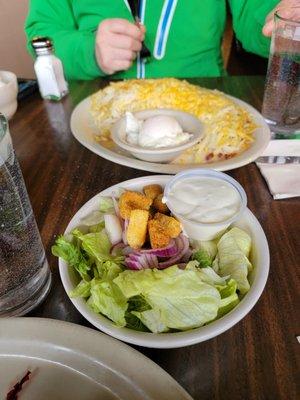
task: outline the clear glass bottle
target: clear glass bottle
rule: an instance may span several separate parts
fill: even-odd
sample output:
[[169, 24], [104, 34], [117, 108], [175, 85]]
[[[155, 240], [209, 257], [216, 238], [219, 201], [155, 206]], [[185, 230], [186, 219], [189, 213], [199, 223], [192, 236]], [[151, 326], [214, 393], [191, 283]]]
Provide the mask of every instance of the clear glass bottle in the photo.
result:
[[57, 101], [61, 100], [68, 92], [68, 86], [64, 76], [62, 61], [53, 54], [53, 44], [51, 39], [47, 37], [37, 37], [32, 39], [31, 44], [37, 57], [34, 66], [41, 95], [44, 99], [47, 99]]

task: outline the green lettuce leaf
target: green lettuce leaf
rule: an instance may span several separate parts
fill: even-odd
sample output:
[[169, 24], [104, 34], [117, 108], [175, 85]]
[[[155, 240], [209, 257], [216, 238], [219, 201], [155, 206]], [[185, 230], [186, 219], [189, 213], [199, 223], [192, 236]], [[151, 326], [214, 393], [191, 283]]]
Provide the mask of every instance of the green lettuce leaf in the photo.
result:
[[100, 197], [99, 204], [99, 209], [93, 211], [84, 217], [80, 220], [81, 225], [89, 227], [89, 231], [92, 232], [100, 232], [105, 227], [104, 220], [104, 214], [115, 214], [115, 211], [113, 201], [110, 197]]
[[207, 251], [203, 249], [200, 249], [195, 252], [194, 252], [192, 256], [193, 260], [194, 260], [198, 261], [199, 265], [200, 268], [204, 268], [209, 267], [212, 265], [213, 259], [212, 259]]
[[186, 265], [185, 270], [190, 270], [195, 271], [200, 279], [204, 282], [209, 284], [213, 286], [218, 285], [225, 286], [226, 284], [226, 277], [221, 277], [210, 267], [202, 268], [199, 266], [199, 262], [195, 260], [191, 261]]
[[251, 237], [244, 231], [243, 230], [236, 227], [234, 227], [229, 231], [231, 236], [233, 236], [238, 246], [245, 256], [248, 258], [250, 253], [251, 247]]
[[110, 214], [115, 214], [115, 211], [113, 201], [111, 197], [107, 197], [101, 196], [99, 202], [99, 208], [100, 212]]
[[139, 318], [131, 312], [126, 311], [125, 316], [126, 324], [126, 328], [132, 329], [138, 331], [144, 332], [148, 332], [150, 331], [146, 326], [141, 320], [140, 318]]
[[237, 288], [237, 284], [235, 280], [234, 279], [230, 279], [225, 287], [222, 287], [219, 291], [221, 296], [221, 300], [220, 305], [218, 312], [218, 318], [224, 315], [233, 309], [239, 302], [239, 298], [236, 292]]
[[252, 267], [247, 257], [249, 253], [251, 245], [251, 240], [248, 234], [237, 228], [233, 228], [222, 236], [217, 245], [218, 249], [218, 262], [219, 268], [218, 273], [222, 276], [229, 276], [237, 282], [237, 287], [241, 294], [247, 293], [250, 287], [247, 277], [248, 276], [248, 272]]
[[219, 262], [218, 255], [217, 255], [214, 260], [212, 264], [212, 268], [217, 274], [219, 271]]
[[99, 280], [93, 279], [91, 282], [91, 287], [90, 291], [91, 295], [87, 302], [88, 304], [95, 312], [100, 313], [106, 316], [114, 322], [118, 326], [123, 327], [126, 325], [125, 314], [127, 310], [128, 305], [127, 300], [118, 287], [118, 286], [111, 281], [103, 280]]
[[74, 268], [80, 275], [83, 280], [89, 281], [90, 277], [88, 273], [91, 268], [91, 264], [86, 255], [84, 251], [74, 244], [69, 241], [65, 236], [59, 236], [56, 240], [55, 245], [53, 245], [51, 249], [53, 255], [61, 258], [68, 263], [68, 265]]
[[103, 262], [96, 261], [97, 275], [97, 277], [106, 280], [112, 280], [118, 276], [123, 270], [123, 269], [120, 264], [117, 263], [113, 261], [109, 261]]
[[150, 313], [145, 311], [141, 313], [135, 313], [149, 329], [161, 329], [154, 323], [160, 315], [160, 324], [169, 328], [183, 330], [191, 329], [202, 325], [212, 320], [217, 316], [220, 300], [220, 295], [217, 289], [202, 282], [196, 271], [188, 270], [182, 270], [175, 266], [162, 270], [150, 269], [138, 271], [131, 271], [127, 270], [121, 273], [114, 281], [121, 290], [125, 297], [129, 298], [141, 294], [154, 312]]
[[217, 245], [216, 241], [205, 241], [195, 240], [191, 240], [191, 242], [192, 248], [196, 250], [196, 251], [200, 250], [204, 250], [212, 260], [214, 259], [217, 253]]
[[105, 227], [105, 222], [104, 221], [100, 222], [100, 223], [89, 226], [89, 232], [92, 233], [101, 232]]
[[74, 289], [69, 293], [70, 297], [81, 297], [86, 298], [90, 296], [91, 282], [92, 281], [89, 281], [81, 280], [79, 284], [77, 285], [75, 289]]
[[134, 311], [130, 312], [139, 319], [143, 325], [147, 327], [151, 332], [156, 333], [160, 333], [169, 331], [169, 328], [162, 322], [163, 320], [160, 312], [159, 309], [151, 309], [142, 312]]
[[136, 316], [134, 312], [134, 310], [137, 312], [142, 312], [151, 309], [150, 305], [149, 305], [143, 297], [144, 296], [133, 296], [135, 297], [131, 297], [128, 301], [128, 307], [127, 311], [125, 315], [126, 322], [126, 326], [127, 328], [134, 329], [140, 331], [149, 331], [149, 329], [142, 323], [141, 319]]
[[92, 259], [101, 263], [108, 261], [113, 261], [118, 264], [124, 260], [124, 256], [113, 256], [110, 254], [111, 244], [107, 235], [103, 229], [101, 232], [90, 233], [84, 234], [79, 230], [75, 228], [72, 233], [74, 237], [81, 241], [81, 246], [85, 251]]

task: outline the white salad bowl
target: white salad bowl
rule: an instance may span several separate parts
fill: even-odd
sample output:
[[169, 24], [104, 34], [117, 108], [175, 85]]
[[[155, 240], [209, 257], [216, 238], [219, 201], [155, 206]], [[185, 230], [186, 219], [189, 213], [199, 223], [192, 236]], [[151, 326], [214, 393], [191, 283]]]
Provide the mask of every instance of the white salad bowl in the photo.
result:
[[[242, 228], [251, 236], [252, 242], [252, 248], [250, 258], [254, 268], [248, 277], [251, 286], [249, 291], [235, 308], [221, 318], [202, 327], [183, 332], [165, 333], [158, 334], [145, 332], [141, 332], [126, 328], [117, 327], [112, 321], [100, 314], [95, 313], [87, 304], [85, 300], [81, 298], [69, 298], [77, 309], [92, 325], [111, 336], [129, 343], [141, 346], [156, 348], [173, 348], [186, 346], [205, 341], [219, 335], [232, 327], [248, 314], [261, 295], [266, 283], [269, 271], [269, 250], [267, 240], [263, 230], [256, 218], [247, 207], [243, 215], [232, 225]], [[74, 216], [67, 227], [65, 233], [69, 233], [75, 228], [82, 225], [82, 219], [89, 215], [99, 207], [99, 200], [101, 196], [110, 196], [120, 188], [141, 191], [144, 185], [159, 184], [164, 187], [173, 176], [165, 175], [150, 176], [133, 179], [111, 187], [103, 191], [95, 196], [84, 205], [81, 208]], [[59, 270], [63, 285], [68, 295], [76, 286], [80, 280], [73, 268], [69, 267], [65, 261], [59, 258]]]
[[179, 123], [183, 129], [183, 131], [191, 134], [190, 139], [185, 143], [170, 147], [158, 148], [147, 148], [136, 145], [130, 144], [126, 141], [126, 117], [124, 116], [115, 123], [112, 128], [112, 140], [121, 148], [127, 151], [140, 160], [151, 162], [166, 163], [171, 161], [175, 158], [180, 155], [180, 153], [197, 143], [204, 134], [204, 126], [198, 118], [188, 113], [181, 111], [170, 109], [151, 109], [133, 113], [133, 115], [139, 119], [145, 119], [159, 115], [165, 115], [174, 117]]
[[[269, 250], [267, 240], [263, 230], [258, 221], [247, 207], [245, 212], [233, 225], [245, 230], [251, 236], [252, 244], [250, 259], [254, 267], [248, 278], [251, 286], [249, 291], [234, 309], [222, 317], [204, 326], [183, 332], [165, 333], [158, 333], [160, 334], [136, 331], [131, 329], [118, 327], [111, 321], [103, 315], [95, 313], [87, 304], [83, 298], [69, 298], [77, 309], [92, 325], [111, 336], [128, 343], [151, 348], [176, 348], [191, 345], [208, 340], [222, 333], [231, 328], [247, 315], [256, 303], [261, 295], [265, 286], [267, 280], [269, 269]], [[165, 186], [172, 176], [164, 175], [154, 176], [156, 175], [129, 180], [113, 186], [101, 192], [88, 201], [74, 216], [67, 227], [65, 233], [69, 233], [75, 228], [81, 225], [83, 218], [99, 208], [99, 198], [102, 196], [109, 196], [116, 192], [117, 188], [140, 191], [145, 185], [158, 184]], [[59, 258], [59, 270], [63, 285], [67, 294], [76, 287], [80, 280], [73, 268], [69, 267], [65, 261]]]
[[16, 111], [17, 107], [17, 99], [18, 89], [17, 78], [15, 74], [11, 72], [7, 71], [0, 71], [0, 82], [2, 82], [5, 84], [0, 86], [0, 112], [5, 115], [6, 118], [9, 119], [13, 116]]

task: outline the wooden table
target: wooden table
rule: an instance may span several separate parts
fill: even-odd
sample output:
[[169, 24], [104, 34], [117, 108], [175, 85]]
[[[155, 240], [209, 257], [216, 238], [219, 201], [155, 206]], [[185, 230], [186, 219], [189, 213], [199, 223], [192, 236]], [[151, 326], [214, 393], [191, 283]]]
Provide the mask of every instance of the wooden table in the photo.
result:
[[[137, 348], [169, 373], [196, 399], [265, 400], [291, 400], [297, 398], [296, 378], [299, 344], [296, 338], [300, 333], [296, 320], [300, 308], [295, 305], [299, 281], [296, 276], [299, 269], [299, 221], [300, 199], [274, 201], [254, 163], [228, 173], [242, 184], [248, 194], [248, 205], [260, 222], [268, 238], [271, 256], [270, 275], [265, 289], [258, 303], [244, 319], [228, 331], [217, 337], [201, 344], [179, 349], [163, 350]], [[71, 112], [78, 102], [105, 83], [100, 82], [75, 82], [70, 85], [70, 95], [60, 103], [43, 102], [37, 93], [21, 102], [16, 115], [10, 125], [14, 143], [53, 274], [53, 285], [47, 300], [29, 315], [43, 317], [54, 318], [90, 326], [76, 310], [65, 293], [58, 274], [57, 260], [49, 252], [57, 234], [63, 233], [67, 224], [76, 211], [89, 199], [102, 190], [121, 181], [150, 174], [115, 164], [105, 160], [86, 149], [73, 138], [69, 126]], [[196, 83], [211, 88], [216, 88], [246, 101], [260, 110], [264, 81], [263, 77], [227, 77], [216, 79], [199, 79]]]

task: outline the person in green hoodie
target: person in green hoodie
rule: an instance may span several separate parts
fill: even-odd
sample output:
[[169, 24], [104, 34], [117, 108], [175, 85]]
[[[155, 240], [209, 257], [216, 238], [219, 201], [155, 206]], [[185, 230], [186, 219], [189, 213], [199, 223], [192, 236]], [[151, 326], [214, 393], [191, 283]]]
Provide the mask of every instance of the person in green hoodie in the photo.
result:
[[[221, 54], [221, 42], [226, 20], [226, 0], [141, 0], [139, 12], [140, 25], [135, 24], [127, 0], [31, 0], [29, 11], [25, 26], [29, 50], [31, 39], [36, 36], [49, 36], [53, 41], [56, 54], [62, 60], [67, 79], [93, 79], [100, 76], [110, 75], [115, 78], [186, 77], [219, 76], [225, 73]], [[277, 7], [296, 4], [300, 0], [228, 0], [233, 18], [233, 26], [236, 36], [241, 42], [245, 50], [267, 57], [269, 52], [270, 36], [272, 29], [272, 14]], [[143, 39], [151, 52], [151, 56], [147, 61], [138, 57]]]

